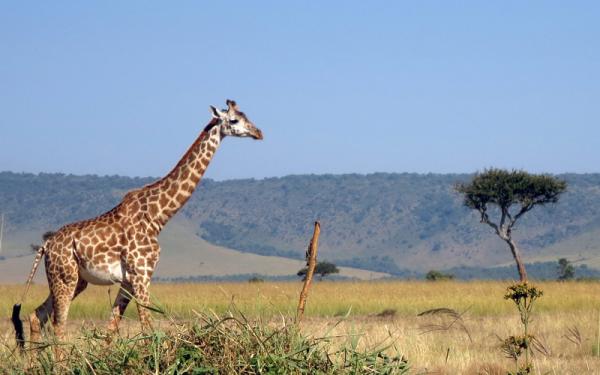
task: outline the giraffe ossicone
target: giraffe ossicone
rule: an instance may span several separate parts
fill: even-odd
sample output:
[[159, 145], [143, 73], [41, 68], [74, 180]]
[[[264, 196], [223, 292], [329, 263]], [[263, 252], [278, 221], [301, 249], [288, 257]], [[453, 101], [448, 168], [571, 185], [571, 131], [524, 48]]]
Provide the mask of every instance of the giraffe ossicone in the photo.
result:
[[67, 317], [71, 301], [86, 288], [88, 284], [108, 285], [119, 283], [121, 287], [114, 303], [109, 329], [116, 330], [123, 314], [132, 297], [136, 299], [141, 323], [144, 328], [150, 325], [150, 316], [145, 306], [149, 305], [148, 287], [159, 258], [160, 250], [157, 237], [164, 226], [188, 200], [197, 186], [222, 140], [225, 136], [248, 137], [259, 140], [263, 138], [262, 132], [239, 109], [235, 101], [227, 100], [227, 109], [220, 110], [211, 106], [212, 118], [198, 137], [174, 168], [163, 178], [151, 184], [127, 193], [119, 204], [109, 211], [95, 218], [66, 225], [54, 233], [39, 249], [27, 282], [27, 286], [31, 283], [40, 260], [44, 255], [47, 276], [50, 292], [48, 297], [30, 316], [30, 341], [40, 341], [42, 328], [52, 315], [55, 334], [59, 340], [64, 339]]

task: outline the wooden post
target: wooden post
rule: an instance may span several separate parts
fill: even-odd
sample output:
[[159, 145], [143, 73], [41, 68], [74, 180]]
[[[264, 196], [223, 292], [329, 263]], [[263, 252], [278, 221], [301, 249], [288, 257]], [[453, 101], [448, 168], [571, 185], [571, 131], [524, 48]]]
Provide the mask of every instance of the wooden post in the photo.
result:
[[296, 323], [299, 324], [303, 316], [309, 289], [311, 284], [315, 269], [317, 261], [318, 242], [320, 233], [320, 225], [319, 221], [315, 221], [314, 228], [314, 232], [308, 248], [306, 256], [307, 264], [307, 270], [302, 291], [301, 290], [297, 312], [296, 319]]

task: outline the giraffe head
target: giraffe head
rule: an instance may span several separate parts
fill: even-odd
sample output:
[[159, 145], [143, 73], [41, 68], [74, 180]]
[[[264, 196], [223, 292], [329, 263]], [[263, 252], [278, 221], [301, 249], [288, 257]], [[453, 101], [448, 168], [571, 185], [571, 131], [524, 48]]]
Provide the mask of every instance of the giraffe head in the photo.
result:
[[221, 136], [250, 137], [259, 140], [263, 139], [262, 132], [248, 119], [244, 113], [240, 111], [235, 101], [231, 100], [227, 100], [225, 104], [229, 105], [227, 110], [220, 110], [211, 105], [210, 107], [213, 118], [218, 121], [217, 126], [220, 126], [221, 132]]

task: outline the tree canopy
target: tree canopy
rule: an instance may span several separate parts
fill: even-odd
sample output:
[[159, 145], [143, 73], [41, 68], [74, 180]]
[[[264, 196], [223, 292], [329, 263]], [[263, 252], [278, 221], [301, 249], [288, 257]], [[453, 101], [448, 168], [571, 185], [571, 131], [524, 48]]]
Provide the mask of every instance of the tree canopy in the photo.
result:
[[[526, 212], [530, 210], [536, 205], [540, 205], [557, 202], [561, 193], [566, 191], [567, 185], [565, 181], [549, 175], [537, 175], [518, 170], [509, 171], [500, 169], [489, 169], [481, 173], [477, 173], [469, 183], [456, 185], [456, 190], [464, 195], [464, 202], [466, 206], [480, 211], [482, 215], [482, 220], [485, 221], [489, 204], [494, 204], [503, 210], [507, 210], [506, 214], [508, 218], [515, 221]], [[508, 209], [515, 204], [521, 207], [514, 217]]]

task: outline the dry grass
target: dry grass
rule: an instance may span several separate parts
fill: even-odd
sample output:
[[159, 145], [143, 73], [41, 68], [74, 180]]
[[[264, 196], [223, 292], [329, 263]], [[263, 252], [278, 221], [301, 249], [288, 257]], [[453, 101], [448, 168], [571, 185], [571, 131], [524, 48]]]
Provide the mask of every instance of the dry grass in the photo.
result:
[[[306, 316], [332, 317], [345, 315], [350, 308], [352, 315], [362, 316], [381, 312], [386, 309], [394, 309], [399, 316], [413, 316], [425, 310], [440, 307], [446, 307], [461, 311], [468, 308], [470, 316], [496, 316], [514, 313], [514, 308], [511, 302], [502, 299], [508, 282], [451, 282], [394, 281], [390, 282], [318, 282], [312, 287], [306, 311]], [[188, 318], [192, 316], [192, 308], [198, 311], [211, 310], [220, 313], [226, 311], [233, 300], [240, 310], [249, 315], [267, 317], [281, 314], [294, 315], [301, 286], [301, 282], [266, 282], [260, 283], [153, 284], [150, 289], [153, 301], [171, 314], [179, 318]], [[556, 282], [540, 282], [539, 286], [544, 290], [544, 296], [537, 304], [537, 312], [583, 313], [596, 311], [600, 306], [600, 283], [594, 282], [561, 283]], [[111, 305], [117, 291], [116, 287], [109, 288], [90, 286], [72, 305], [70, 317], [76, 319], [108, 319]], [[12, 285], [0, 285], [0, 311], [9, 311], [21, 292], [23, 287]], [[34, 285], [30, 292], [23, 311], [30, 311], [46, 298], [48, 291], [46, 285]]]
[[[397, 351], [409, 359], [413, 373], [464, 374], [506, 373], [512, 363], [504, 358], [499, 347], [500, 339], [519, 332], [518, 316], [512, 302], [502, 299], [508, 282], [445, 282], [435, 283], [410, 281], [406, 282], [368, 282], [346, 283], [319, 282], [315, 284], [308, 301], [302, 333], [311, 337], [332, 336], [333, 345], [347, 343], [349, 339], [355, 340], [359, 348], [372, 348], [384, 342], [393, 342]], [[600, 374], [600, 362], [597, 345], [600, 308], [600, 283], [591, 282], [571, 283], [541, 282], [536, 285], [545, 291], [534, 312], [531, 330], [543, 345], [534, 357], [535, 374]], [[194, 317], [193, 311], [214, 311], [221, 314], [227, 311], [233, 301], [238, 309], [251, 319], [261, 319], [277, 324], [283, 316], [290, 317], [294, 315], [301, 283], [221, 283], [217, 284], [156, 284], [151, 287], [153, 299], [177, 319], [184, 320]], [[99, 320], [108, 319], [110, 302], [106, 288], [90, 288], [74, 303], [71, 317], [76, 326], [88, 325]], [[0, 286], [0, 309], [8, 313], [22, 287]], [[416, 316], [419, 312], [440, 307], [446, 307], [462, 313], [460, 323], [451, 325], [453, 317], [442, 314]], [[35, 302], [42, 301], [47, 293], [44, 286], [34, 286], [23, 312], [30, 312]], [[10, 344], [13, 338], [7, 319], [0, 324], [3, 342]], [[384, 317], [376, 316], [385, 310], [389, 310]], [[129, 310], [129, 315], [136, 315], [134, 308]], [[72, 326], [71, 333], [77, 334], [78, 330]], [[137, 325], [129, 323], [130, 328], [137, 329]], [[348, 319], [342, 318], [349, 311]]]
[[[428, 330], [423, 327], [438, 319], [410, 317], [388, 319], [374, 318], [353, 318], [338, 325], [330, 334], [339, 335], [359, 334], [362, 348], [370, 348], [390, 337], [394, 339], [396, 348], [411, 362], [413, 373], [432, 374], [477, 374], [494, 369], [502, 371], [496, 373], [506, 374], [506, 370], [513, 369], [513, 363], [504, 357], [500, 349], [500, 339], [519, 332], [518, 318], [513, 315], [490, 317], [471, 317], [467, 312], [464, 316], [464, 325], [468, 331], [468, 336], [460, 327], [453, 327], [447, 330]], [[540, 313], [531, 328], [549, 352], [543, 354], [536, 351], [533, 361], [536, 374], [600, 374], [600, 358], [594, 355], [593, 349], [598, 328], [598, 312], [586, 314], [568, 313]], [[305, 323], [305, 331], [318, 336], [335, 324], [331, 319], [313, 318]], [[577, 344], [570, 341], [565, 337], [571, 327], [576, 327], [580, 332], [584, 332], [581, 343]]]

